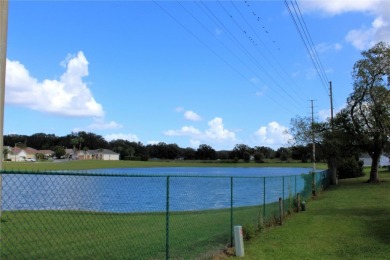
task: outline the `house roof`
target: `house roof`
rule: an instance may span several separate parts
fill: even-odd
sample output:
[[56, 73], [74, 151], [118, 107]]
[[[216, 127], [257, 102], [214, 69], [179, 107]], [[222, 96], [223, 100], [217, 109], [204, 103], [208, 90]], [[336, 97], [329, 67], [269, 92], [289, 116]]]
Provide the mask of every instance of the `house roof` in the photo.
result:
[[[96, 149], [94, 150], [76, 150], [76, 154], [84, 155], [85, 154], [106, 154], [117, 155], [120, 153], [117, 153], [111, 150], [107, 149]], [[64, 149], [66, 150], [66, 154], [70, 154], [68, 155], [74, 154], [74, 153], [73, 149]]]
[[97, 154], [109, 154], [115, 155], [119, 154], [111, 150], [107, 149], [99, 149], [95, 150], [90, 150]]
[[9, 150], [14, 154], [18, 154], [23, 151], [27, 154], [35, 154], [39, 153], [46, 154], [53, 154], [54, 152], [50, 150], [39, 150], [29, 147], [24, 148], [16, 147], [9, 147]]

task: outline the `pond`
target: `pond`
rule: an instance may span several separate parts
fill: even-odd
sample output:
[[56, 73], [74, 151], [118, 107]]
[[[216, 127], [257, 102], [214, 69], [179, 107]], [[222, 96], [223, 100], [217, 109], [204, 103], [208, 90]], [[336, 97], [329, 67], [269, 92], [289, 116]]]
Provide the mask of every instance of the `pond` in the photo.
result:
[[105, 212], [156, 212], [165, 211], [168, 205], [170, 211], [185, 211], [230, 208], [232, 202], [234, 207], [250, 206], [277, 201], [279, 197], [287, 198], [301, 191], [304, 187], [304, 180], [302, 175], [310, 172], [310, 168], [223, 168], [213, 167], [197, 168], [139, 168], [111, 169], [84, 171], [76, 174], [68, 172], [44, 174], [3, 174], [3, 210], [75, 210]]

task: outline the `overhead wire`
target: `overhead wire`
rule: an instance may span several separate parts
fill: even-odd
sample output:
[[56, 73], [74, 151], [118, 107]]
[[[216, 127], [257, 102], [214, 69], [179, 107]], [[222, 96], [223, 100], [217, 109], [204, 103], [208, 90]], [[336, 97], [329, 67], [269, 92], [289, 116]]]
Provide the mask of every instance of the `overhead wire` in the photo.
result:
[[[269, 79], [287, 96], [292, 100], [294, 105], [297, 106], [299, 106], [296, 104], [301, 104], [301, 102], [299, 102], [281, 85], [276, 81], [274, 77], [271, 76], [267, 69], [266, 69], [259, 63], [257, 59], [255, 61], [256, 65], [260, 68], [263, 73], [268, 76]], [[219, 0], [217, 2], [225, 13], [231, 18], [233, 22], [239, 30], [245, 34], [246, 30], [243, 29], [230, 12], [223, 6]], [[277, 74], [279, 74], [278, 71]]]
[[295, 4], [297, 8], [299, 15], [300, 16], [302, 21], [306, 32], [308, 32], [308, 36], [311, 44], [314, 48], [313, 47], [314, 52], [314, 56], [315, 56], [320, 68], [321, 73], [323, 77], [326, 81], [326, 82], [330, 82], [329, 81], [327, 77], [326, 73], [323, 67], [322, 63], [320, 59], [317, 51], [313, 42], [312, 38], [308, 29], [305, 21], [303, 16], [301, 12], [298, 4], [296, 0], [295, 0]]
[[[310, 35], [309, 31], [305, 29], [301, 20], [303, 20], [303, 16], [299, 14], [292, 1], [290, 0], [293, 11], [294, 9], [295, 17], [294, 15], [287, 0], [284, 0], [285, 4], [287, 8], [300, 37], [313, 64], [316, 70], [322, 84], [325, 89], [326, 93], [329, 94], [328, 91], [326, 80], [323, 75], [326, 74], [323, 70], [323, 68], [319, 63], [319, 57], [314, 57], [315, 53], [317, 53], [314, 44], [309, 40], [309, 36], [307, 35]], [[321, 69], [322, 67], [322, 72], [320, 71]]]
[[[233, 1], [231, 3], [236, 11], [241, 17], [254, 34], [259, 42], [261, 43], [264, 48], [269, 54], [272, 60], [274, 60], [277, 65], [278, 65], [279, 69], [279, 70], [275, 67], [273, 63], [260, 49], [258, 45], [256, 45], [255, 49], [268, 63], [274, 70], [285, 82], [285, 83], [290, 84], [292, 83], [297, 89], [302, 87], [295, 83], [295, 82], [292, 78], [286, 71], [275, 56], [274, 56], [272, 52], [258, 34], [251, 24], [250, 24], [242, 13]], [[302, 91], [299, 93], [293, 88], [288, 89], [291, 90], [297, 97], [301, 98], [303, 96], [301, 95], [306, 95], [304, 91], [300, 90]], [[260, 21], [260, 17], [258, 16], [257, 15], [257, 19], [258, 23]], [[281, 71], [282, 73], [279, 72]]]
[[[271, 88], [274, 90], [279, 90], [284, 93], [280, 96], [284, 95], [291, 99], [290, 105], [293, 105], [301, 111], [303, 102], [297, 100], [277, 81], [259, 61], [236, 37], [213, 11], [209, 9], [207, 5], [202, 1], [195, 3], [207, 16], [211, 21], [219, 27], [223, 28], [230, 40], [239, 48], [236, 48], [246, 55], [268, 78], [277, 88]], [[258, 91], [262, 92], [263, 90], [259, 89], [258, 85], [253, 82], [247, 77], [234, 65], [212, 48], [196, 34], [178, 19], [175, 15], [170, 12], [160, 3], [153, 1], [156, 5], [193, 37], [225, 64]], [[237, 60], [260, 80], [265, 81], [254, 69], [240, 58], [237, 54], [222, 41], [216, 37], [215, 33], [211, 32], [203, 22], [190, 11], [181, 3], [177, 2], [185, 12], [201, 26], [203, 30], [204, 30], [218, 40], [220, 44], [230, 52]], [[238, 23], [231, 13], [218, 1], [219, 4], [227, 15], [231, 18], [233, 22], [241, 32], [243, 32], [248, 29], [243, 29]], [[268, 62], [267, 65], [271, 65], [279, 79], [282, 78], [280, 73], [273, 65], [267, 57], [256, 47], [257, 52]], [[268, 96], [271, 100], [279, 106], [291, 112], [291, 108], [286, 108], [285, 106], [286, 102], [280, 102], [282, 99], [275, 100], [272, 96]], [[266, 45], [257, 34], [256, 36], [265, 47]], [[251, 42], [254, 43], [254, 38]], [[303, 97], [298, 95], [301, 99]], [[292, 91], [296, 94], [295, 90]], [[247, 24], [250, 24], [246, 21]], [[252, 27], [252, 31], [254, 31]]]

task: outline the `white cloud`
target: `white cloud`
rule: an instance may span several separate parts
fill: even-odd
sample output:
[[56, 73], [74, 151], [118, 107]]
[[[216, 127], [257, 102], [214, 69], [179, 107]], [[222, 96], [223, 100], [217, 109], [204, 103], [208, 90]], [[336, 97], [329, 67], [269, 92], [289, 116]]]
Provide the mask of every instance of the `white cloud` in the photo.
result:
[[263, 126], [258, 129], [254, 134], [254, 141], [257, 143], [256, 146], [265, 146], [270, 147], [274, 149], [285, 146], [288, 144], [288, 139], [289, 141], [292, 137], [287, 132], [288, 128], [274, 121], [270, 122], [267, 126]]
[[192, 147], [196, 147], [203, 143], [207, 143], [216, 149], [221, 149], [219, 148], [227, 149], [228, 145], [230, 147], [234, 146], [237, 141], [236, 136], [234, 132], [229, 130], [224, 127], [222, 118], [216, 117], [208, 122], [208, 129], [202, 131], [192, 126], [184, 126], [178, 130], [170, 130], [163, 132], [167, 136], [186, 136], [190, 137], [190, 143]]
[[192, 126], [183, 126], [181, 129], [177, 130], [169, 130], [164, 132], [165, 135], [170, 136], [197, 136], [202, 134], [201, 131], [200, 131]]
[[46, 79], [40, 82], [35, 78], [31, 76], [25, 66], [18, 61], [12, 61], [7, 59], [6, 70], [6, 95], [5, 100], [7, 104], [13, 104], [27, 107], [39, 111], [60, 115], [76, 117], [80, 117], [91, 116], [100, 117], [104, 116], [104, 111], [102, 105], [96, 102], [90, 90], [87, 85], [82, 79], [88, 75], [88, 62], [81, 50], [75, 57], [71, 58], [68, 56], [67, 61], [66, 70], [62, 75], [59, 80], [54, 80]]
[[336, 0], [328, 0], [326, 1], [300, 1], [300, 5], [304, 11], [318, 11], [324, 14], [332, 16], [334, 15], [338, 15], [349, 12], [360, 12], [374, 16], [374, 20], [369, 27], [365, 26], [358, 28], [351, 29], [345, 37], [346, 41], [351, 43], [356, 48], [360, 50], [367, 49], [379, 41], [390, 42], [390, 1], [380, 0]]
[[300, 5], [304, 11], [308, 11], [313, 10], [322, 12], [328, 15], [337, 15], [348, 12], [353, 12], [378, 11], [381, 5], [387, 1], [379, 0], [344, 0], [342, 1], [338, 0], [316, 1], [310, 1], [304, 0], [306, 1], [300, 1]]
[[196, 113], [192, 111], [185, 111], [184, 116], [187, 119], [193, 121], [199, 121], [203, 119]]
[[212, 120], [208, 122], [209, 127], [210, 128], [205, 131], [207, 138], [213, 140], [217, 141], [230, 140], [235, 140], [235, 133], [225, 129], [223, 123], [222, 118], [217, 117]]
[[317, 52], [322, 53], [326, 52], [331, 50], [338, 51], [342, 49], [342, 45], [338, 43], [332, 44], [325, 43], [321, 43], [317, 45], [316, 45], [315, 49], [316, 47]]
[[[373, 46], [377, 42], [382, 41], [380, 40], [386, 41], [390, 41], [390, 28], [389, 23], [385, 22], [382, 17], [379, 17], [372, 22], [372, 26], [369, 28], [363, 27], [359, 29], [354, 29], [348, 32], [347, 36], [345, 37], [346, 41], [354, 45], [357, 49], [362, 50], [368, 49]], [[389, 9], [390, 11], [390, 6]]]
[[126, 134], [120, 133], [118, 134], [109, 134], [105, 136], [104, 137], [105, 141], [106, 139], [109, 143], [109, 141], [116, 140], [120, 139], [125, 140], [132, 142], [139, 142], [139, 138], [134, 134], [128, 133], [130, 134]]
[[118, 129], [123, 128], [123, 125], [120, 124], [114, 121], [106, 122], [103, 120], [99, 118], [96, 118], [94, 123], [89, 125], [87, 128], [93, 130], [101, 130], [114, 129]]

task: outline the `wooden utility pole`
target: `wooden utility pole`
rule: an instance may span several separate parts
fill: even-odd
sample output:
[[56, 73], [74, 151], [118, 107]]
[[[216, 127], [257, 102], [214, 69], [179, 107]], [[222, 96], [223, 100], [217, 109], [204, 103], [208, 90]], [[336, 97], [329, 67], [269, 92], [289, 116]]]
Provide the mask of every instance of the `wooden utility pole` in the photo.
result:
[[3, 149], [4, 151], [3, 142], [3, 136], [4, 114], [5, 85], [6, 67], [6, 60], [7, 40], [8, 18], [8, 0], [0, 0], [0, 149], [1, 153], [0, 158], [0, 219], [2, 212], [2, 174], [3, 164], [2, 166], [3, 160]]
[[[331, 180], [332, 184], [338, 184], [337, 172], [336, 157], [334, 153], [336, 152], [334, 150], [334, 152], [329, 160], [329, 165], [328, 165], [331, 172]], [[330, 124], [332, 133], [332, 137], [334, 140], [334, 133], [333, 135], [334, 130], [333, 115], [333, 100], [332, 87], [332, 83], [330, 80], [329, 84], [330, 96], [330, 106], [331, 110], [330, 119]]]
[[329, 82], [330, 96], [330, 108], [331, 110], [330, 121], [332, 132], [333, 132], [334, 125], [333, 122], [333, 101], [332, 86], [332, 81]]
[[314, 100], [310, 100], [311, 102], [311, 110], [312, 122], [311, 126], [312, 134], [312, 157], [313, 167], [313, 171], [317, 170], [316, 169], [315, 158], [316, 160], [315, 153], [315, 141], [314, 124], [314, 106], [313, 104]]
[[313, 165], [312, 176], [312, 195], [314, 196], [316, 195], [315, 182], [315, 176], [316, 166], [315, 159], [316, 161], [315, 150], [315, 141], [314, 124], [314, 100], [309, 100], [311, 101], [311, 105], [312, 123], [311, 129], [312, 131], [312, 161]]

